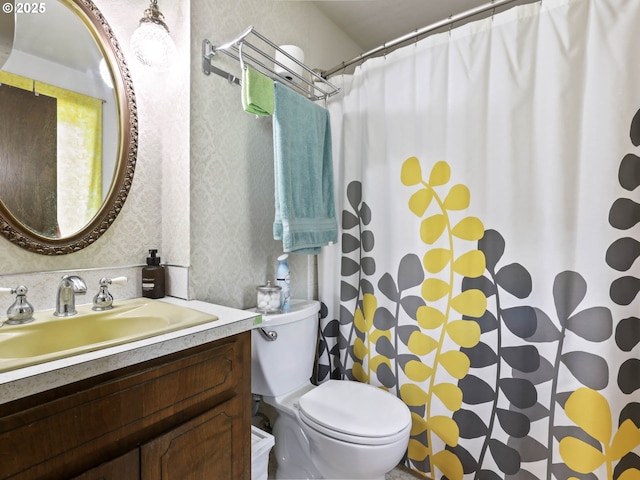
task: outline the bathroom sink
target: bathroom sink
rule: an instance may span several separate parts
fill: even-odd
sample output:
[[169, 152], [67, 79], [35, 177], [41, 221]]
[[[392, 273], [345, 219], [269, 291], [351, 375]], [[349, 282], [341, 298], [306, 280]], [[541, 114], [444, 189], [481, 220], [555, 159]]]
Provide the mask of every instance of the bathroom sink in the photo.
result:
[[0, 372], [79, 354], [154, 336], [192, 326], [216, 320], [215, 316], [157, 300], [142, 298], [114, 302], [113, 309], [101, 312], [93, 311], [90, 304], [77, 307], [78, 313], [70, 317], [54, 317], [53, 311], [37, 312], [32, 323], [20, 325], [3, 325], [0, 329]]

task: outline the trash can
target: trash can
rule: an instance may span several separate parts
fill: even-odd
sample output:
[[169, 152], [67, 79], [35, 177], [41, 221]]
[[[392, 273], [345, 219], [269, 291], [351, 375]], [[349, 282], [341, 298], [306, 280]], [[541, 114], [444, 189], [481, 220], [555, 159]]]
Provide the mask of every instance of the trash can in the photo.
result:
[[268, 474], [269, 453], [275, 442], [274, 436], [254, 426], [251, 426], [251, 446], [252, 468], [252, 480], [267, 480]]

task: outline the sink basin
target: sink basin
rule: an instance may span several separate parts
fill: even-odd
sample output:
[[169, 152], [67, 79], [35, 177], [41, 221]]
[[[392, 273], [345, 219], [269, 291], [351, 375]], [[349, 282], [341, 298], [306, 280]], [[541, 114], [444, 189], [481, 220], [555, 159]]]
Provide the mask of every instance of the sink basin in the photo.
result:
[[91, 310], [91, 305], [78, 306], [78, 315], [62, 318], [53, 316], [53, 310], [35, 313], [33, 322], [21, 325], [3, 325], [0, 329], [0, 372], [79, 354], [154, 336], [192, 326], [216, 320], [215, 316], [161, 301], [144, 298], [116, 301], [112, 310], [98, 312]]

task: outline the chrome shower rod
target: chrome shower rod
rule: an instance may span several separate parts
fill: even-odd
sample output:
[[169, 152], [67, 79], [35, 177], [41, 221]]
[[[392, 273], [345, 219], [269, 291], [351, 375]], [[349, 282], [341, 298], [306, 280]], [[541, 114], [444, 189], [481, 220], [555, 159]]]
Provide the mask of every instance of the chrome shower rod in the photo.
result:
[[496, 0], [489, 3], [478, 6], [461, 13], [453, 15], [447, 18], [397, 38], [358, 56], [349, 61], [340, 64], [330, 69], [321, 72], [322, 78], [327, 78], [347, 68], [352, 65], [359, 63], [382, 52], [387, 52], [409, 41], [431, 32], [455, 23], [505, 5], [515, 2], [519, 0]]

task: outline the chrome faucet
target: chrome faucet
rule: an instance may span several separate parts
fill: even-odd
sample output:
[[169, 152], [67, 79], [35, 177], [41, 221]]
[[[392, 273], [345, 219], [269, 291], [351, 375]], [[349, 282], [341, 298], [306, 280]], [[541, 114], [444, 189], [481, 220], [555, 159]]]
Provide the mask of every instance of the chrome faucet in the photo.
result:
[[61, 280], [58, 287], [56, 305], [56, 310], [53, 316], [64, 317], [75, 315], [77, 312], [75, 308], [75, 294], [85, 294], [87, 290], [87, 286], [83, 279], [78, 276], [72, 275], [64, 275]]
[[15, 288], [0, 288], [0, 294], [9, 293], [16, 294], [16, 298], [13, 304], [7, 309], [7, 319], [5, 323], [9, 325], [18, 325], [31, 322], [34, 320], [33, 313], [34, 315], [34, 307], [26, 300], [26, 295], [28, 291], [27, 287], [21, 285]]
[[100, 286], [98, 294], [95, 295], [93, 299], [93, 305], [92, 310], [97, 311], [105, 311], [113, 308], [113, 301], [114, 299], [108, 289], [109, 285], [126, 285], [128, 278], [123, 276], [111, 279], [107, 278], [102, 278], [100, 281]]

